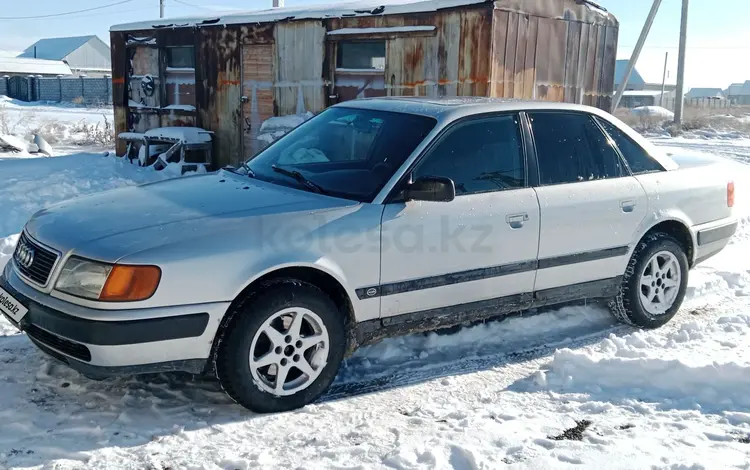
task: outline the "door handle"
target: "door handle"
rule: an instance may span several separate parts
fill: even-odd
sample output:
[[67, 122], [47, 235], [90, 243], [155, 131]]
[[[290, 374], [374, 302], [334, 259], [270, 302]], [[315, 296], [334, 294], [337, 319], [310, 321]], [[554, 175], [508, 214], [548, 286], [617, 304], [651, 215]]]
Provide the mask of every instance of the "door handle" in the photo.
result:
[[633, 199], [626, 199], [628, 200], [624, 200], [620, 201], [620, 205], [623, 212], [628, 213], [633, 212], [634, 209], [636, 205], [636, 201]]
[[525, 222], [529, 220], [529, 217], [527, 213], [522, 213], [518, 214], [511, 214], [506, 216], [506, 221], [513, 229], [521, 228]]

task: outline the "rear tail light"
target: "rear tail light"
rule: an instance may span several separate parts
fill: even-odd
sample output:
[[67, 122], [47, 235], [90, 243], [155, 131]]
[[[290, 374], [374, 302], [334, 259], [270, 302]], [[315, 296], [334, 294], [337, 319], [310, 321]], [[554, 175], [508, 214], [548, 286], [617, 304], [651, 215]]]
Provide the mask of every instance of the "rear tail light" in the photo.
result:
[[735, 198], [735, 186], [733, 181], [731, 181], [727, 183], [727, 206], [731, 208], [734, 206]]

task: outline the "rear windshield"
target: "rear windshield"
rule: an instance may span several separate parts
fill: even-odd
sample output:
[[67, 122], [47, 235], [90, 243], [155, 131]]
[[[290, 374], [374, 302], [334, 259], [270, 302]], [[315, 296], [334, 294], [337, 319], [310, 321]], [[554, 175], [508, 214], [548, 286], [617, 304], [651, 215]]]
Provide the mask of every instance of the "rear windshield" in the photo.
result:
[[330, 195], [370, 203], [394, 173], [435, 126], [436, 122], [433, 118], [410, 114], [362, 109], [333, 107], [327, 109], [298, 127], [246, 162], [257, 178], [270, 182], [310, 190], [309, 186], [279, 172], [278, 168], [301, 173], [304, 177]]

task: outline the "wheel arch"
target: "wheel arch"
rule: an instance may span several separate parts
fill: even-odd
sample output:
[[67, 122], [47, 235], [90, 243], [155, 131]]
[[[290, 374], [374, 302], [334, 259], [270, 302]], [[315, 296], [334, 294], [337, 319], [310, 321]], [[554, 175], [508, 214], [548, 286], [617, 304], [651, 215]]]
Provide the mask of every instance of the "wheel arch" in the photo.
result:
[[215, 374], [216, 370], [215, 363], [221, 343], [227, 330], [231, 325], [239, 312], [240, 306], [262, 290], [276, 283], [285, 282], [302, 282], [310, 284], [318, 288], [331, 298], [336, 305], [339, 311], [346, 318], [347, 342], [346, 352], [351, 354], [356, 348], [356, 339], [354, 335], [354, 325], [356, 325], [356, 318], [352, 301], [342, 282], [333, 275], [318, 266], [306, 265], [288, 265], [273, 268], [259, 275], [244, 287], [231, 303], [218, 328], [212, 344], [210, 357], [206, 367], [206, 373]]
[[652, 234], [659, 233], [664, 233], [675, 238], [685, 251], [689, 267], [692, 268], [694, 264], [695, 254], [695, 241], [692, 233], [686, 223], [677, 219], [668, 219], [660, 221], [647, 230], [639, 240], [638, 244]]

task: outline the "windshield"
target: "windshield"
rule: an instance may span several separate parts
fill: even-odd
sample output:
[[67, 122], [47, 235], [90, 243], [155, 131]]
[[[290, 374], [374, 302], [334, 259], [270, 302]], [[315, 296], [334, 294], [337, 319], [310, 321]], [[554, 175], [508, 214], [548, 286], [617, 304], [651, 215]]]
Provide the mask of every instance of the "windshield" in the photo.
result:
[[418, 115], [362, 109], [332, 107], [327, 109], [298, 127], [246, 162], [254, 177], [267, 181], [363, 202], [370, 202], [436, 124], [434, 119]]

